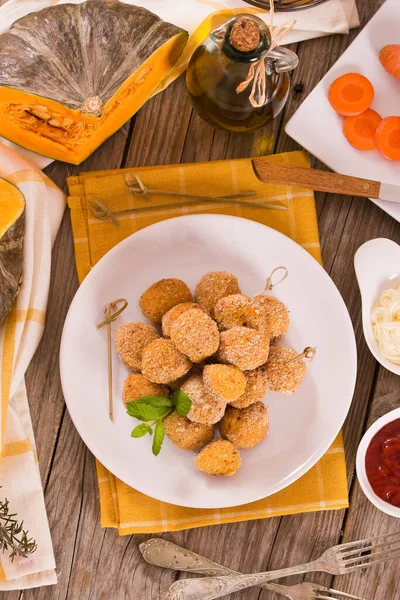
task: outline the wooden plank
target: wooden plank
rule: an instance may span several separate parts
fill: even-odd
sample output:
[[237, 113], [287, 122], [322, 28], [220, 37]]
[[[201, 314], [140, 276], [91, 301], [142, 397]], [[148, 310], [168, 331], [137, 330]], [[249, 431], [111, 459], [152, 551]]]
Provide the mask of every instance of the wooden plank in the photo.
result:
[[156, 96], [147, 102], [137, 115], [135, 125], [129, 143], [129, 147], [124, 165], [128, 167], [159, 164], [179, 163], [190, 118], [191, 110], [190, 103], [187, 95], [183, 76], [169, 86], [168, 90]]

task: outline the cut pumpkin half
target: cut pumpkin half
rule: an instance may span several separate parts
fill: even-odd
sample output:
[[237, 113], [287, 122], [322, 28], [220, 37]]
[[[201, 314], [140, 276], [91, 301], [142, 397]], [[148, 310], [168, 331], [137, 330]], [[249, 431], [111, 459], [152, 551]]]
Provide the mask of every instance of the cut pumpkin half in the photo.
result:
[[11, 28], [0, 36], [0, 135], [28, 149], [57, 160], [78, 164], [88, 156], [106, 139], [123, 125], [146, 101], [172, 68], [179, 57], [187, 41], [187, 32], [164, 21], [146, 9], [114, 0], [89, 0], [80, 4], [65, 4], [52, 6], [19, 19]]
[[23, 246], [25, 219], [25, 200], [23, 195], [18, 188], [3, 179], [0, 179], [0, 325], [8, 313], [18, 292], [22, 276], [23, 254]]

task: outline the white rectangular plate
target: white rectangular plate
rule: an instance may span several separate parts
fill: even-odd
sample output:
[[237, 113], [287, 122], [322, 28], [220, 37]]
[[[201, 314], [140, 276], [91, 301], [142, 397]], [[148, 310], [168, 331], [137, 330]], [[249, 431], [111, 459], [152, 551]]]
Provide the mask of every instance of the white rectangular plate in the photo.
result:
[[[385, 71], [379, 61], [379, 50], [387, 44], [400, 44], [400, 0], [387, 0], [384, 4], [312, 92], [287, 124], [285, 129], [287, 134], [334, 171], [349, 175], [367, 178], [390, 184], [400, 185], [400, 162], [393, 162], [385, 158], [377, 151], [366, 152], [355, 149], [347, 141], [342, 133], [343, 118], [334, 111], [328, 102], [328, 91], [333, 81], [338, 77], [348, 72], [358, 72], [369, 78], [375, 89], [375, 97], [372, 106], [382, 117], [400, 116], [400, 82]], [[400, 206], [389, 202], [375, 201], [381, 208], [400, 222]]]

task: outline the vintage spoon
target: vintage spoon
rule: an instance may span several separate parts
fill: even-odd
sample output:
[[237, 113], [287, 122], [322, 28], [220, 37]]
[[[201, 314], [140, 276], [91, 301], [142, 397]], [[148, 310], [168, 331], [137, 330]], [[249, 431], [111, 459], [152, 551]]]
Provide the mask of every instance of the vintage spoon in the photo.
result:
[[379, 363], [393, 373], [400, 375], [400, 366], [393, 363], [384, 357], [374, 336], [371, 318], [371, 311], [377, 304], [380, 293], [387, 289], [400, 286], [400, 246], [391, 240], [383, 238], [377, 238], [364, 243], [357, 251], [354, 258], [354, 264], [362, 301], [362, 319], [365, 338], [371, 352]]

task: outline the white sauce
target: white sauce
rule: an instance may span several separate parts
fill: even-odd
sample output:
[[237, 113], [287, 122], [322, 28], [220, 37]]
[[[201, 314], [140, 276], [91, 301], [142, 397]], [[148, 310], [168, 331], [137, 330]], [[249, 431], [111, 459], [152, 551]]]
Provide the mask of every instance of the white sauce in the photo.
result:
[[379, 306], [372, 310], [371, 316], [373, 332], [383, 356], [392, 363], [400, 365], [400, 285], [398, 288], [385, 290], [380, 296], [379, 301]]

